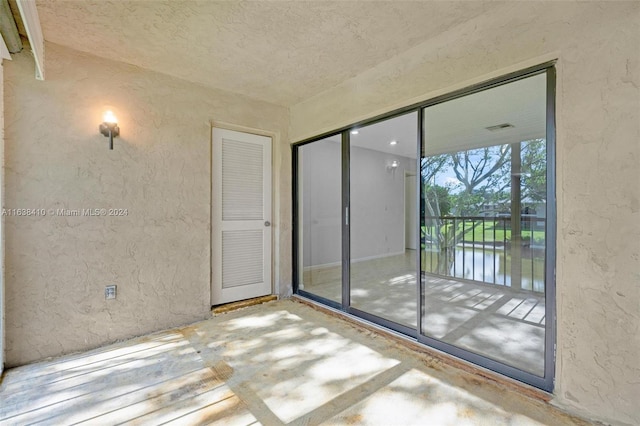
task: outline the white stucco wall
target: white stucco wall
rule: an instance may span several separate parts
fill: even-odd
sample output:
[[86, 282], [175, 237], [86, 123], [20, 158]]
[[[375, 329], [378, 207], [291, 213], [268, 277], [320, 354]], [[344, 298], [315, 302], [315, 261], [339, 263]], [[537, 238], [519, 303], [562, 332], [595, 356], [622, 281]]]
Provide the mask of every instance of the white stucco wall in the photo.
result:
[[[6, 217], [6, 360], [8, 366], [99, 346], [113, 341], [207, 318], [210, 310], [210, 203], [211, 171], [210, 158], [211, 121], [265, 131], [274, 136], [274, 258], [290, 259], [290, 152], [287, 135], [288, 111], [284, 108], [211, 89], [121, 63], [101, 59], [52, 44], [47, 44], [47, 81], [36, 81], [33, 76], [33, 59], [24, 51], [5, 64], [4, 84], [6, 155], [6, 208], [42, 208], [46, 209], [127, 208], [129, 214], [123, 217]], [[108, 150], [108, 140], [97, 131], [106, 107], [112, 108], [119, 120], [122, 135], [114, 141], [114, 151]], [[275, 275], [281, 294], [290, 294], [290, 262], [277, 261]], [[117, 283], [118, 299], [105, 301], [104, 286]]]
[[291, 108], [291, 140], [295, 142], [400, 107], [552, 59], [557, 59], [557, 195], [558, 207], [557, 270], [557, 363], [554, 403], [588, 417], [618, 424], [640, 424], [640, 261], [640, 14], [640, 2], [518, 2], [505, 4], [437, 36], [335, 87]]

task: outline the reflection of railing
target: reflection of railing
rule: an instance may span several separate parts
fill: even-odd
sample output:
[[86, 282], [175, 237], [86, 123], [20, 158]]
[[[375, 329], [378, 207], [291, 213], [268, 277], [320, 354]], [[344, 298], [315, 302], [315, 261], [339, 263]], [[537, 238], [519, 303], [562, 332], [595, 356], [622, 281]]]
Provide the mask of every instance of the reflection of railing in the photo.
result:
[[523, 215], [520, 220], [520, 235], [512, 234], [512, 226], [517, 227], [510, 216], [482, 217], [425, 216], [422, 223], [423, 271], [442, 276], [460, 278], [539, 292], [544, 292], [544, 283], [545, 219], [531, 215]]

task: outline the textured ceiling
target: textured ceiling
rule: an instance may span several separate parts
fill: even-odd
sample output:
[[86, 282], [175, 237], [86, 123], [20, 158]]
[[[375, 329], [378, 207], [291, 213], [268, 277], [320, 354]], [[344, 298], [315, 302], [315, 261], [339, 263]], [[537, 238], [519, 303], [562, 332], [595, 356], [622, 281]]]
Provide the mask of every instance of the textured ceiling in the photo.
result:
[[[538, 75], [427, 107], [424, 113], [424, 148], [427, 155], [450, 153], [488, 146], [507, 144], [546, 137], [546, 74]], [[417, 155], [417, 113], [413, 112], [358, 128], [358, 134], [350, 135], [351, 145], [386, 153], [415, 159]], [[486, 128], [505, 123], [510, 124], [514, 127], [492, 132]], [[326, 139], [336, 142], [340, 141], [340, 134]], [[391, 140], [396, 141], [395, 145], [390, 144]]]
[[128, 63], [208, 86], [233, 92], [285, 106], [290, 106], [332, 87], [454, 26], [481, 14], [497, 3], [472, 2], [402, 1], [268, 1], [252, 2], [220, 1], [144, 1], [37, 0], [37, 4], [44, 35], [47, 41], [99, 56]]

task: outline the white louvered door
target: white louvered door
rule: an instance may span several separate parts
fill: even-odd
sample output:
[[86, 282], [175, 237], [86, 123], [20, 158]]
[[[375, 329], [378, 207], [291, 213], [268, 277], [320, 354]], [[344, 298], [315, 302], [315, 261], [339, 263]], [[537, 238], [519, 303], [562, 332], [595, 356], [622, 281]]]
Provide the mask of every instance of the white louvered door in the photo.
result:
[[212, 305], [219, 304], [271, 294], [271, 138], [235, 131], [213, 128], [212, 169], [212, 201]]

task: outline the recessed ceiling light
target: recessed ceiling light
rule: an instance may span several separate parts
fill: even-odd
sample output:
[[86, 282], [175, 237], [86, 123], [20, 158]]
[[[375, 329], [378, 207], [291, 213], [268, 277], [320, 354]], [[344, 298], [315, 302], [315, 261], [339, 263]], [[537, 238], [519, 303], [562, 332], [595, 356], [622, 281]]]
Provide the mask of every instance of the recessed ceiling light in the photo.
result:
[[351, 133], [352, 135], [356, 135], [360, 132], [357, 130], [352, 130]]
[[391, 140], [389, 144], [392, 146], [398, 145], [396, 144], [399, 143], [395, 140]]

